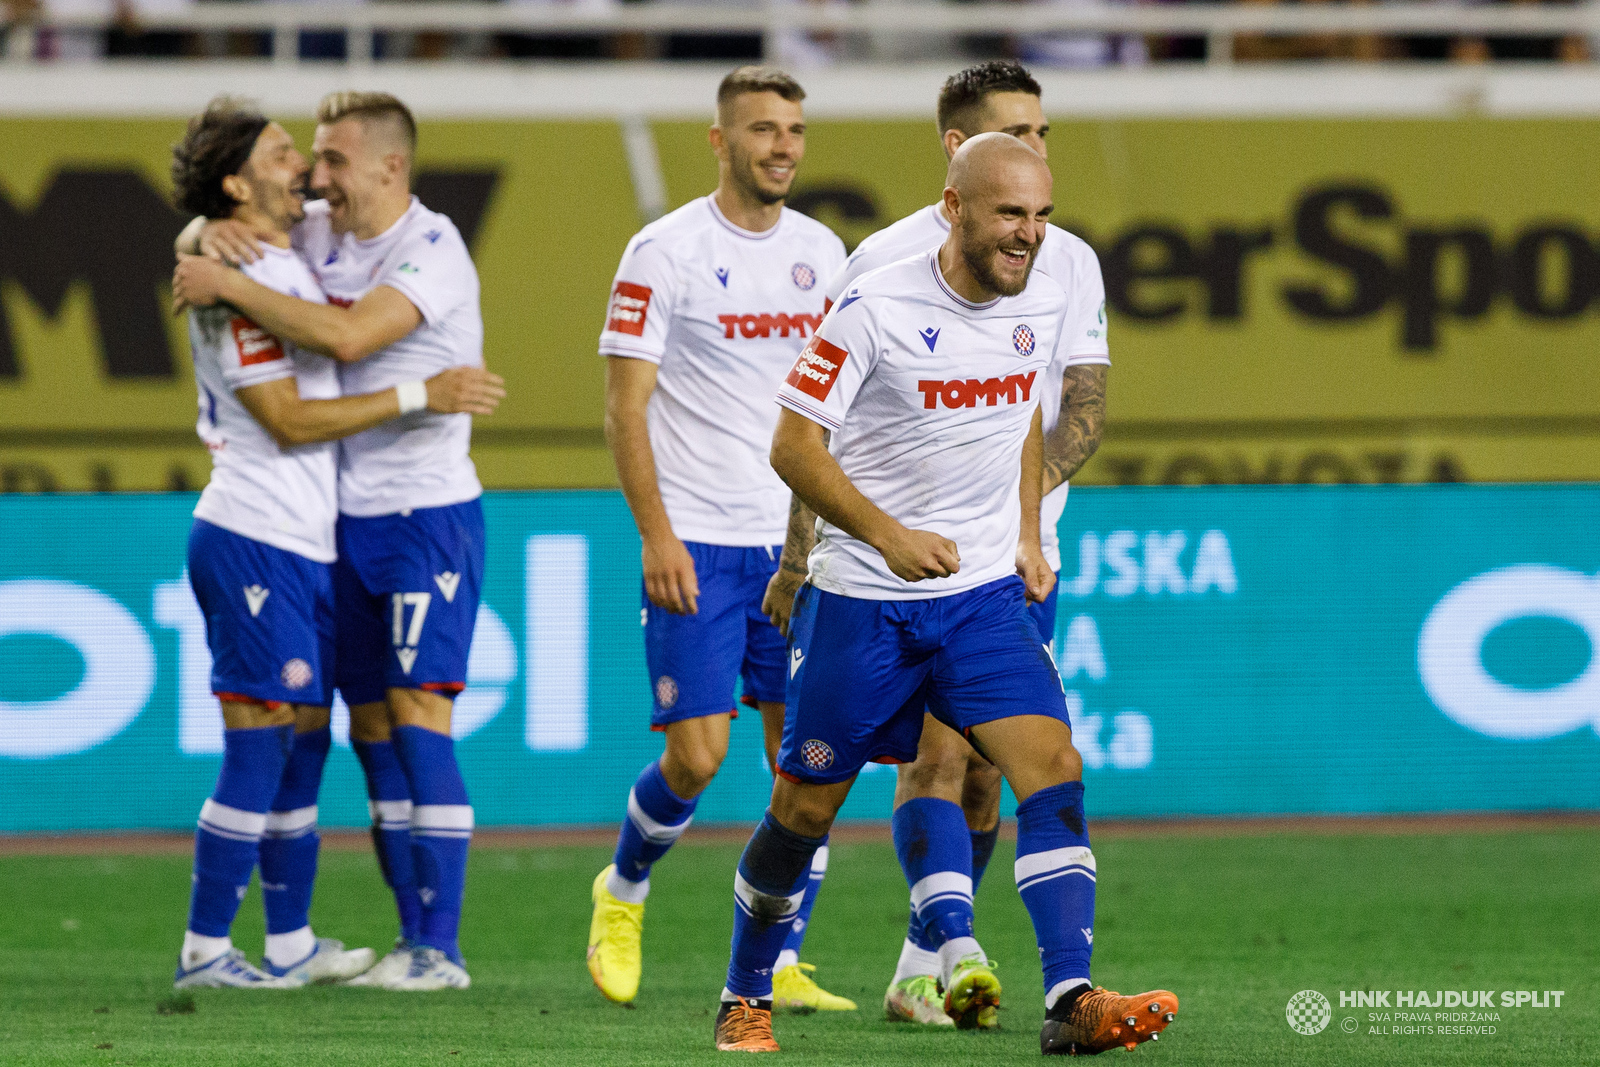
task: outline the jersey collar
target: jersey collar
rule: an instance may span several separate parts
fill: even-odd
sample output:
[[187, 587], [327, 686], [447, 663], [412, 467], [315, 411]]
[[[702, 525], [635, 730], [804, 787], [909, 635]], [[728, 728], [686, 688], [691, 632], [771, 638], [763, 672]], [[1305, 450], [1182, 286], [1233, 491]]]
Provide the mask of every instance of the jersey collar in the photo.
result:
[[963, 298], [952, 289], [943, 277], [938, 261], [939, 249], [935, 248], [928, 256], [928, 262], [934, 278], [942, 291], [953, 301], [962, 308], [970, 310], [987, 310], [997, 305], [1004, 297], [998, 296], [987, 303], [973, 303]]
[[779, 221], [766, 231], [760, 232], [747, 230], [733, 223], [722, 213], [715, 200], [714, 196], [708, 194], [704, 199], [715, 220], [728, 230], [740, 237], [751, 240], [764, 240], [776, 235], [782, 224], [782, 214], [780, 213]]

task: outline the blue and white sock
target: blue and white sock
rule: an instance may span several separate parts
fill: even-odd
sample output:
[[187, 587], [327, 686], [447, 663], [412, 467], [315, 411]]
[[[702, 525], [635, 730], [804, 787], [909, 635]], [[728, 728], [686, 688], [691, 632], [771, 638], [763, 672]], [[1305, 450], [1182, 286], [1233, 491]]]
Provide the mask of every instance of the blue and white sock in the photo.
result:
[[648, 895], [650, 869], [676, 842], [689, 825], [699, 797], [685, 799], [678, 797], [667, 784], [657, 760], [643, 769], [629, 793], [626, 817], [621, 826], [614, 855], [615, 871], [607, 878], [607, 889], [614, 896], [628, 903], [642, 903]]
[[793, 921], [790, 932], [774, 966], [775, 971], [798, 964], [806, 932], [818, 893], [825, 878], [829, 856], [828, 838], [825, 834], [822, 844], [813, 855], [808, 882], [799, 912]]
[[1075, 780], [1038, 791], [1017, 807], [1018, 838], [1015, 874], [1017, 886], [1034, 925], [1041, 956], [1047, 1011], [1064, 994], [1076, 987], [1089, 987], [1090, 959], [1092, 952], [1096, 869], [1084, 819], [1083, 784]]
[[418, 892], [410, 836], [412, 802], [407, 781], [392, 742], [372, 742], [352, 741], [352, 746], [365, 772], [374, 846], [382, 874], [394, 895], [399, 916], [401, 936], [409, 942], [417, 942], [421, 932], [422, 905]]
[[771, 999], [774, 964], [798, 914], [810, 880], [810, 870], [814, 854], [827, 837], [808, 838], [782, 827], [768, 811], [744, 850], [734, 879], [735, 911], [730, 961], [722, 999], [727, 1002], [736, 996], [762, 1000]]
[[246, 891], [259, 854], [259, 844], [273, 797], [277, 793], [292, 743], [292, 725], [224, 731], [224, 760], [212, 795], [201, 808], [196, 835], [190, 911], [181, 963], [186, 970], [201, 966], [229, 950], [229, 929]]
[[399, 726], [392, 733], [395, 750], [406, 775], [412, 799], [411, 820], [412, 854], [423, 912], [418, 943], [441, 950], [455, 963], [462, 963], [458, 940], [468, 852], [474, 817], [456, 759], [451, 737], [419, 726]]
[[997, 844], [999, 833], [998, 822], [995, 827], [987, 831], [969, 830], [972, 854], [972, 876], [974, 895], [980, 885]]
[[973, 919], [971, 864], [972, 856], [969, 832], [959, 805], [937, 798], [915, 798], [894, 809], [891, 822], [895, 848], [911, 892], [911, 901], [928, 943], [935, 949], [952, 939], [972, 937]]
[[266, 925], [265, 960], [281, 970], [306, 958], [315, 948], [315, 939], [308, 919], [317, 869], [320, 840], [317, 825], [317, 800], [326, 759], [331, 745], [331, 731], [324, 727], [303, 733], [295, 733], [292, 748], [266, 822], [259, 857]]

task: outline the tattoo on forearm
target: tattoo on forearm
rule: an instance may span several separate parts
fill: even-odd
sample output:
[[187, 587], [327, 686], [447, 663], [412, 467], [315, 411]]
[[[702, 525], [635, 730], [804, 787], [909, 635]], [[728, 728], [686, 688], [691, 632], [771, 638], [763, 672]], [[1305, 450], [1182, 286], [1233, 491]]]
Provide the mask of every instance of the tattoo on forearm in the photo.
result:
[[814, 546], [816, 514], [796, 495], [792, 495], [788, 529], [780, 560], [780, 569], [792, 574], [805, 575], [808, 570], [807, 562], [810, 550]]
[[1063, 381], [1062, 407], [1059, 422], [1044, 441], [1043, 468], [1046, 491], [1066, 481], [1078, 472], [1099, 447], [1105, 416], [1107, 365], [1067, 367]]

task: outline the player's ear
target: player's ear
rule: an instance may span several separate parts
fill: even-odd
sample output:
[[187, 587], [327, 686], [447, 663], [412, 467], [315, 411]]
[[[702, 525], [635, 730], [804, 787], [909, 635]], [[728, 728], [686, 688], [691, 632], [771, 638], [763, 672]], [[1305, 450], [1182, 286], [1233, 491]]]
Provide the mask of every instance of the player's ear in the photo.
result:
[[725, 143], [724, 132], [719, 124], [714, 124], [708, 128], [708, 140], [715, 155], [720, 159], [725, 155]]
[[954, 127], [945, 131], [942, 138], [947, 157], [947, 159], [952, 157], [963, 142], [967, 139], [965, 134]]
[[251, 191], [249, 183], [237, 174], [230, 174], [223, 177], [221, 184], [222, 191], [228, 196], [237, 202], [243, 204], [251, 202]]
[[959, 221], [961, 206], [960, 195], [954, 187], [946, 187], [943, 192], [943, 200], [946, 216], [954, 223]]

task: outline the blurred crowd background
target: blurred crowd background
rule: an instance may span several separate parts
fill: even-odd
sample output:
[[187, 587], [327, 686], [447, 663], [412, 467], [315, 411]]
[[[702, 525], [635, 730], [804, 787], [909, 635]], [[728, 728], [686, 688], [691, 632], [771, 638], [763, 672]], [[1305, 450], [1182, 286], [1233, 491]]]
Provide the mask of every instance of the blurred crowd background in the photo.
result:
[[[852, 62], [961, 61], [1008, 57], [1039, 67], [1093, 67], [1207, 60], [1208, 43], [1204, 37], [1058, 34], [939, 35], [920, 32], [818, 33], [788, 31], [769, 34], [607, 33], [557, 34], [428, 31], [376, 33], [372, 42], [372, 57], [381, 60], [515, 60], [524, 59], [738, 61], [763, 58], [798, 70]], [[49, 61], [110, 57], [179, 58], [252, 58], [272, 55], [271, 33], [234, 30], [187, 31], [147, 27], [146, 19], [193, 9], [269, 5], [275, 0], [0, 0], [0, 53], [9, 58]], [[1467, 63], [1499, 61], [1586, 62], [1597, 53], [1597, 41], [1583, 36], [1450, 37], [1320, 33], [1294, 36], [1242, 35], [1233, 40], [1231, 59], [1238, 61], [1411, 61]], [[346, 59], [351, 40], [343, 29], [301, 30], [298, 41], [299, 59], [336, 61]], [[665, 5], [688, 0], [460, 0], [467, 4], [556, 5], [599, 11], [641, 4]], [[1288, 4], [1332, 2], [1362, 4], [1366, 0], [1142, 0], [1161, 4]], [[403, 3], [407, 0], [320, 0], [335, 24], [340, 10], [366, 3]], [[82, 20], [85, 16], [105, 18], [108, 30], [56, 25], [55, 20]], [[1483, 3], [1526, 6], [1572, 4], [1579, 0], [1479, 0]], [[844, 7], [873, 0], [776, 0], [781, 3]], [[1084, 6], [1096, 0], [1011, 0], [1016, 4]], [[731, 7], [747, 6], [736, 0], [723, 0]]]

